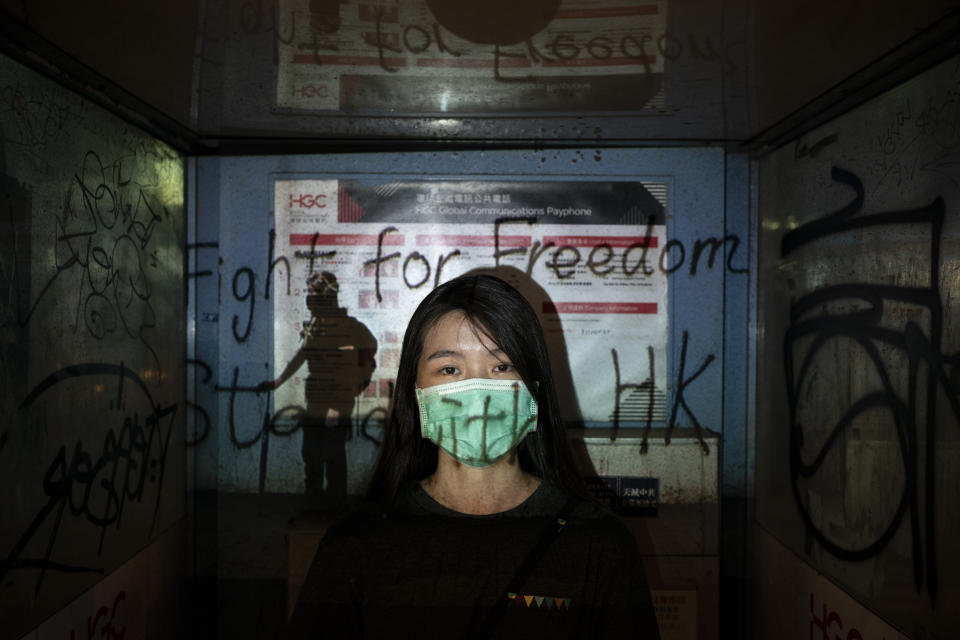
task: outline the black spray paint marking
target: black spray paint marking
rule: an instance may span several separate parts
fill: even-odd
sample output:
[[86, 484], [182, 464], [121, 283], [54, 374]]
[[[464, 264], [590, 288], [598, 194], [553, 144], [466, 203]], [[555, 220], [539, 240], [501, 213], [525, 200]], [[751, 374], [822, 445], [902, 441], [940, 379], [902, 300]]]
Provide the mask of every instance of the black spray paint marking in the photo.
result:
[[[859, 215], [864, 199], [863, 185], [857, 176], [835, 166], [831, 173], [832, 179], [853, 189], [854, 200], [838, 210], [784, 235], [780, 252], [783, 257], [816, 240], [873, 227], [892, 226], [895, 234], [899, 225], [930, 225], [930, 277], [926, 287], [907, 287], [852, 283], [821, 287], [794, 301], [791, 307], [791, 324], [784, 335], [784, 362], [790, 418], [790, 469], [794, 498], [805, 525], [823, 549], [842, 559], [855, 562], [875, 556], [891, 541], [909, 511], [915, 582], [919, 592], [925, 578], [931, 601], [935, 601], [938, 589], [936, 550], [936, 427], [938, 419], [938, 391], [942, 388], [956, 423], [960, 424], [960, 401], [953, 393], [947, 367], [960, 364], [960, 354], [945, 355], [942, 351], [943, 308], [939, 288], [940, 274], [940, 243], [945, 213], [944, 201], [940, 196], [927, 205], [914, 209]], [[815, 475], [830, 449], [859, 415], [876, 408], [886, 409], [893, 418], [906, 478], [897, 511], [884, 531], [869, 543], [854, 549], [835, 543], [815, 524], [801, 494], [799, 480]], [[797, 417], [805, 400], [801, 394], [805, 381], [815, 368], [817, 352], [833, 338], [845, 338], [865, 350], [882, 386], [857, 398], [835, 424], [821, 449], [810, 463], [803, 462], [804, 430]], [[884, 326], [884, 304], [886, 300], [923, 307], [929, 312], [930, 326], [929, 338], [915, 322], [907, 321], [902, 332]], [[921, 512], [919, 501], [918, 396], [920, 392], [920, 367], [926, 368], [924, 437], [925, 501]], [[880, 353], [879, 344], [905, 353], [909, 361], [908, 390], [896, 389], [891, 374]], [[867, 307], [842, 315], [811, 315], [837, 301], [864, 303]], [[813, 337], [798, 366], [794, 367], [795, 344]]]
[[[147, 332], [156, 327], [156, 316], [151, 302], [152, 288], [147, 267], [157, 267], [156, 254], [147, 251], [157, 225], [165, 220], [143, 189], [124, 174], [123, 162], [104, 164], [95, 150], [86, 151], [81, 167], [74, 177], [75, 183], [67, 195], [65, 209], [56, 216], [55, 243], [56, 270], [41, 287], [25, 316], [17, 319], [25, 327], [53, 285], [68, 272], [77, 273], [74, 330], [79, 331], [81, 323], [91, 336], [99, 340], [122, 328], [129, 337], [139, 340], [150, 353], [159, 370], [159, 358], [147, 339]], [[79, 198], [80, 208], [74, 209], [75, 195]], [[170, 213], [163, 209], [168, 219]]]
[[[202, 242], [187, 244], [186, 249], [188, 252], [209, 249], [218, 249], [220, 245], [216, 242]], [[213, 271], [208, 270], [190, 272], [186, 275], [188, 279], [198, 279], [204, 277], [209, 277], [213, 275]]]
[[[67, 565], [51, 559], [65, 510], [69, 507], [71, 515], [84, 518], [102, 530], [97, 555], [102, 553], [107, 528], [115, 524], [119, 530], [125, 505], [129, 502], [142, 503], [147, 482], [156, 483], [156, 498], [149, 534], [153, 534], [159, 512], [165, 466], [176, 413], [176, 405], [161, 406], [155, 403], [149, 389], [140, 377], [122, 364], [84, 363], [63, 368], [44, 379], [28, 394], [20, 406], [28, 407], [62, 382], [83, 376], [117, 376], [117, 397], [115, 408], [119, 410], [125, 406], [125, 382], [140, 393], [150, 411], [143, 418], [136, 412], [125, 415], [119, 430], [107, 428], [99, 458], [90, 454], [82, 440], [77, 440], [69, 453], [66, 445], [61, 446], [45, 473], [42, 486], [48, 499], [0, 566], [0, 582], [11, 569], [40, 569], [35, 591], [38, 595], [47, 571], [76, 572], [103, 572], [98, 568]], [[52, 517], [53, 521], [44, 555], [40, 557], [22, 557], [22, 553], [47, 520]], [[102, 499], [103, 509], [94, 513], [91, 497]]]
[[[491, 257], [494, 266], [502, 265], [503, 258], [527, 256], [525, 273], [530, 276], [541, 258], [558, 279], [575, 279], [577, 267], [583, 263], [594, 276], [603, 277], [619, 271], [630, 277], [647, 277], [655, 273], [657, 267], [668, 276], [686, 267], [691, 277], [703, 272], [701, 266], [704, 262], [711, 271], [720, 257], [725, 256], [724, 266], [729, 273], [744, 274], [749, 270], [734, 264], [741, 241], [738, 236], [732, 234], [722, 237], [695, 238], [689, 260], [685, 243], [678, 239], [669, 240], [655, 258], [658, 267], [650, 266], [653, 232], [653, 218], [649, 217], [643, 239], [625, 248], [618, 258], [612, 246], [604, 243], [585, 247], [557, 246], [551, 241], [542, 244], [537, 239], [529, 249], [522, 247], [502, 248], [501, 227], [510, 224], [536, 225], [536, 218], [504, 217], [493, 221], [494, 247]], [[416, 250], [405, 255], [399, 251], [384, 253], [386, 237], [401, 230], [389, 225], [379, 230], [376, 257], [362, 263], [364, 267], [373, 267], [374, 286], [377, 302], [383, 302], [382, 288], [383, 266], [394, 260], [401, 260], [401, 277], [407, 290], [417, 290], [431, 283], [434, 288], [440, 284], [445, 266], [453, 259], [461, 256], [461, 249], [437, 253], [435, 266], [431, 267], [430, 259]], [[246, 306], [246, 319], [235, 313], [232, 318], [232, 334], [238, 343], [246, 343], [254, 329], [258, 274], [252, 266], [241, 266], [233, 272], [230, 290], [234, 300]], [[289, 296], [291, 288], [290, 258], [275, 253], [275, 230], [270, 230], [268, 236], [268, 257], [263, 296], [264, 300], [270, 300], [274, 271], [283, 265], [286, 276], [286, 291]], [[295, 259], [309, 259], [308, 274], [315, 273], [316, 260], [328, 260], [336, 256], [336, 250], [317, 251], [319, 233], [314, 233], [309, 251], [294, 251]], [[192, 245], [189, 249], [213, 248], [213, 243]], [[210, 271], [198, 271], [194, 277], [212, 276]]]
[[[237, 270], [234, 274], [232, 285], [232, 292], [235, 299], [240, 302], [249, 301], [248, 317], [246, 321], [246, 328], [243, 332], [238, 331], [239, 316], [234, 315], [232, 321], [232, 330], [234, 338], [238, 343], [246, 342], [252, 330], [254, 313], [256, 299], [255, 284], [255, 275], [252, 269], [248, 267], [244, 267]], [[241, 276], [245, 277], [246, 283], [242, 294], [238, 289]]]
[[682, 343], [680, 365], [678, 369], [677, 382], [675, 388], [673, 405], [667, 427], [668, 431], [664, 442], [669, 445], [671, 438], [671, 434], [675, 426], [679, 410], [682, 407], [690, 419], [696, 431], [698, 440], [704, 454], [709, 454], [709, 447], [702, 435], [702, 428], [695, 415], [687, 404], [684, 398], [684, 392], [688, 386], [706, 370], [715, 359], [715, 354], [708, 354], [697, 370], [689, 377], [684, 379], [686, 364], [689, 335], [685, 330], [682, 335]]
[[[557, 247], [550, 241], [541, 245], [540, 241], [534, 241], [529, 251], [526, 247], [501, 248], [501, 227], [506, 224], [534, 225], [537, 218], [521, 217], [505, 217], [494, 220], [494, 250], [492, 256], [494, 266], [500, 266], [503, 259], [509, 256], [528, 256], [526, 272], [530, 276], [536, 264], [544, 253], [553, 248], [544, 264], [559, 280], [575, 278], [577, 268], [584, 260], [580, 248], [566, 245]], [[738, 236], [730, 234], [721, 238], [709, 237], [695, 239], [689, 265], [689, 275], [695, 276], [705, 254], [707, 267], [713, 269], [718, 255], [730, 245], [726, 254], [725, 267], [730, 273], [745, 274], [749, 269], [734, 266], [733, 261], [741, 242]], [[631, 277], [639, 272], [644, 277], [652, 275], [655, 271], [647, 263], [648, 252], [651, 248], [653, 224], [652, 218], [648, 221], [644, 239], [625, 248], [619, 266], [623, 273]], [[429, 280], [429, 262], [420, 254], [414, 251], [403, 260], [403, 280], [408, 289], [417, 289]], [[608, 244], [600, 243], [591, 247], [585, 264], [594, 276], [603, 277], [613, 272], [616, 266], [613, 248]], [[390, 225], [379, 232], [376, 257], [363, 263], [365, 267], [373, 266], [377, 301], [382, 303], [381, 286], [381, 265], [391, 260], [398, 260], [404, 256], [398, 251], [384, 255], [384, 237], [400, 230]], [[667, 275], [674, 273], [687, 264], [685, 243], [678, 239], [671, 239], [660, 251], [658, 262], [660, 270]], [[414, 260], [427, 267], [427, 274], [419, 280], [412, 282], [406, 271]], [[442, 267], [450, 258], [460, 255], [459, 249], [445, 255], [439, 254], [434, 280], [434, 287], [439, 283]], [[597, 259], [597, 251], [602, 251], [605, 257]]]
[[[491, 450], [492, 443], [488, 441], [492, 421], [496, 423], [502, 423], [508, 420], [512, 421], [510, 428], [513, 440], [508, 450], [513, 448], [519, 442], [515, 438], [537, 422], [537, 416], [533, 415], [527, 418], [521, 426], [519, 422], [520, 382], [511, 388], [512, 410], [509, 412], [502, 408], [493, 414], [489, 408], [495, 397], [491, 394], [484, 395], [481, 413], [473, 414], [466, 411], [457, 411], [449, 416], [449, 425], [432, 420], [428, 423], [436, 425], [436, 443], [454, 457], [469, 464], [491, 464], [504, 455], [501, 452], [499, 458]], [[459, 410], [463, 408], [463, 402], [446, 394], [438, 396], [441, 404], [451, 404]], [[479, 428], [479, 451], [472, 447], [463, 454], [459, 448], [465, 444], [477, 444], [477, 440], [473, 435]], [[445, 428], [449, 429], [448, 437], [444, 437]], [[471, 426], [478, 422], [480, 426]], [[502, 401], [502, 397], [496, 398]]]
[[[618, 37], [578, 33], [558, 33], [539, 47], [529, 36], [521, 44], [506, 46], [499, 44], [492, 45], [494, 79], [506, 82], [533, 81], [542, 80], [542, 76], [532, 74], [525, 76], [504, 76], [501, 72], [503, 65], [502, 59], [513, 60], [526, 60], [535, 65], [576, 64], [607, 60], [612, 57], [631, 60], [643, 67], [645, 75], [654, 73], [651, 63], [657, 55], [672, 62], [684, 57], [694, 60], [720, 62], [722, 75], [735, 72], [737, 67], [731, 54], [734, 44], [718, 48], [708, 33], [700, 37], [691, 32], [684, 38], [672, 33], [663, 33], [655, 38], [649, 34], [625, 34]], [[462, 53], [449, 48], [438, 25], [435, 21], [430, 30], [420, 25], [401, 25], [403, 38], [392, 41], [384, 36], [382, 25], [386, 17], [384, 8], [376, 7], [374, 40], [380, 66], [385, 71], [396, 73], [403, 69], [391, 65], [389, 55], [419, 54], [435, 45], [439, 52], [458, 58]]]
[[[676, 380], [673, 402], [664, 443], [669, 446], [681, 407], [689, 418], [704, 455], [709, 454], [710, 449], [703, 436], [703, 428], [683, 396], [687, 387], [703, 374], [716, 358], [714, 354], [708, 354], [693, 374], [685, 378], [687, 363], [687, 351], [690, 334], [685, 330], [682, 335], [681, 355]], [[620, 402], [623, 393], [631, 389], [649, 392], [649, 397], [646, 430], [650, 429], [652, 424], [654, 399], [654, 377], [655, 371], [654, 352], [652, 346], [648, 346], [647, 351], [649, 366], [649, 379], [640, 383], [623, 382], [621, 378], [619, 355], [615, 348], [610, 350], [614, 369], [614, 385], [613, 432], [612, 439], [615, 439], [620, 426]], [[641, 445], [641, 453], [646, 453], [648, 448], [647, 436], [645, 432]]]
[[[275, 250], [276, 232], [272, 228], [269, 233], [269, 244], [268, 265], [265, 286], [264, 298], [269, 301], [270, 295], [270, 291], [273, 273], [278, 264], [284, 264], [286, 275], [286, 294], [290, 295], [290, 265], [288, 260], [284, 255], [274, 259]], [[315, 233], [313, 237], [311, 249], [311, 261], [309, 273], [313, 274], [313, 254], [319, 233]]]
[[[208, 435], [211, 431], [211, 422], [209, 414], [203, 406], [192, 401], [187, 400], [185, 406], [189, 409], [195, 412], [198, 417], [203, 421], [203, 429], [198, 434], [196, 428], [192, 438], [187, 438], [185, 442], [185, 446], [193, 446], [205, 440]], [[201, 360], [193, 359], [188, 359], [186, 362], [187, 366], [193, 366], [202, 369], [204, 374], [201, 383], [208, 384], [212, 377], [212, 368], [206, 363]]]
[[[260, 492], [264, 492], [268, 468], [269, 443], [271, 436], [280, 437], [290, 437], [303, 428], [297, 421], [306, 414], [306, 409], [298, 405], [289, 405], [270, 413], [270, 393], [257, 386], [241, 385], [239, 367], [234, 367], [232, 384], [228, 386], [215, 386], [216, 392], [225, 392], [229, 394], [227, 424], [231, 444], [238, 450], [244, 450], [260, 444], [258, 487]], [[237, 424], [237, 415], [261, 415], [261, 404], [259, 398], [260, 394], [265, 394], [259, 428], [251, 435], [241, 438]], [[366, 429], [375, 416], [385, 415], [385, 410], [376, 406], [363, 417], [353, 422], [359, 425], [361, 435], [379, 446], [379, 441], [368, 434]], [[237, 396], [248, 397], [250, 393], [257, 397], [257, 407], [255, 411], [244, 411], [240, 412], [236, 411]], [[296, 421], [296, 426], [282, 430], [281, 425], [289, 421]], [[197, 438], [190, 443], [193, 447], [199, 444], [209, 435], [205, 433], [203, 438]]]
[[[513, 224], [534, 225], [538, 219], [529, 217], [505, 217], [493, 221], [494, 249], [491, 257], [494, 265], [500, 265], [503, 259], [511, 256], [526, 257], [526, 272], [529, 276], [540, 259], [560, 279], [575, 277], [574, 269], [583, 262], [594, 276], [602, 277], [621, 269], [627, 276], [648, 277], [657, 271], [650, 263], [648, 255], [652, 248], [654, 217], [648, 218], [643, 239], [624, 249], [618, 260], [612, 247], [603, 243], [588, 247], [556, 247], [553, 242], [534, 241], [529, 250], [523, 247], [501, 248], [501, 230], [504, 225]], [[427, 285], [432, 276], [434, 288], [440, 283], [444, 266], [451, 260], [461, 255], [460, 249], [438, 253], [434, 269], [427, 257], [415, 251], [404, 257], [400, 251], [384, 254], [385, 237], [400, 230], [394, 226], [386, 226], [379, 232], [376, 257], [365, 262], [364, 267], [372, 267], [377, 300], [382, 302], [381, 281], [381, 265], [403, 258], [402, 278], [407, 290], [415, 290]], [[685, 245], [679, 239], [668, 242], [657, 261], [661, 270], [668, 275], [689, 264], [689, 275], [695, 275], [705, 259], [707, 269], [713, 269], [718, 257], [725, 251], [725, 267], [730, 273], [745, 274], [748, 269], [734, 266], [734, 262], [740, 242], [739, 236], [729, 235], [722, 238], [697, 238], [688, 262]], [[245, 323], [238, 314], [233, 316], [232, 332], [237, 343], [246, 342], [253, 331], [257, 276], [252, 267], [243, 266], [234, 271], [231, 288], [234, 299], [248, 306]], [[237, 438], [233, 404], [237, 393], [258, 393], [255, 387], [239, 387], [235, 381], [232, 386], [216, 388], [231, 394], [228, 423], [233, 444], [239, 448], [246, 448], [268, 439], [271, 431], [276, 435], [277, 413], [270, 417], [265, 409], [261, 427], [249, 441]], [[683, 398], [683, 389], [712, 362], [713, 356], [709, 357], [691, 378], [683, 380], [687, 337], [684, 333], [684, 348], [676, 395], [670, 422], [671, 428], [675, 425], [680, 407], [684, 409], [699, 430], [699, 424]], [[270, 230], [268, 237], [268, 259], [263, 298], [269, 300], [273, 273], [278, 265], [283, 265], [287, 275], [287, 294], [290, 290], [290, 263], [285, 256], [275, 257], [276, 231]], [[336, 251], [317, 252], [319, 233], [314, 233], [309, 252], [295, 251], [294, 258], [310, 260], [309, 273], [314, 272], [315, 261], [335, 257]], [[360, 420], [360, 435], [379, 445], [379, 440], [367, 432], [367, 426], [375, 417], [385, 415], [385, 409], [375, 408]], [[195, 446], [209, 435], [209, 414], [197, 404], [189, 403], [200, 415], [205, 428], [188, 443]], [[626, 388], [617, 382], [618, 396]], [[202, 248], [212, 248], [212, 243], [203, 243]], [[652, 403], [649, 416], [648, 425], [652, 420]], [[700, 436], [702, 447], [708, 447]], [[282, 435], [295, 433], [295, 429]], [[614, 427], [619, 427], [616, 417]]]
[[620, 426], [620, 410], [622, 393], [631, 389], [642, 391], [646, 389], [649, 393], [646, 425], [644, 434], [641, 443], [640, 453], [645, 455], [648, 451], [648, 437], [652, 426], [655, 395], [655, 358], [653, 346], [648, 345], [647, 350], [649, 369], [648, 379], [642, 383], [622, 383], [617, 349], [611, 349], [611, 356], [613, 361], [615, 392], [613, 419], [613, 434], [611, 439], [615, 439]]
[[392, 259], [396, 259], [401, 256], [401, 252], [395, 252], [386, 256], [382, 255], [383, 243], [383, 239], [387, 234], [398, 231], [397, 227], [389, 226], [380, 231], [378, 236], [377, 253], [376, 258], [365, 262], [363, 266], [375, 265], [375, 289], [378, 302], [382, 302], [382, 297], [380, 289], [380, 265]]

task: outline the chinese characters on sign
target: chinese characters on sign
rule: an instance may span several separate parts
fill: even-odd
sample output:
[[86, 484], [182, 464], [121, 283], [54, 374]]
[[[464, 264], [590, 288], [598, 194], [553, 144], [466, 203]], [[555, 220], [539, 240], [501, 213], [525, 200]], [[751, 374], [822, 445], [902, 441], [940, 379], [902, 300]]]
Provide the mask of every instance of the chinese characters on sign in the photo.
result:
[[[354, 180], [280, 180], [275, 183], [276, 256], [286, 256], [290, 272], [290, 289], [276, 285], [274, 348], [276, 373], [279, 377], [290, 360], [331, 311], [308, 308], [309, 300], [317, 300], [318, 277], [323, 273], [328, 306], [363, 326], [363, 345], [346, 342], [338, 358], [354, 357], [358, 367], [371, 369], [356, 380], [367, 385], [356, 392], [351, 413], [358, 421], [374, 421], [384, 415], [395, 379], [403, 333], [411, 313], [423, 297], [438, 284], [475, 269], [493, 269], [523, 292], [541, 317], [557, 377], [565, 418], [573, 422], [609, 423], [621, 399], [620, 421], [662, 420], [666, 394], [667, 274], [659, 267], [665, 246], [665, 219], [669, 184], [662, 182], [554, 182], [454, 181], [367, 183]], [[278, 387], [273, 403], [278, 407], [304, 405], [303, 379]], [[611, 351], [622, 354], [616, 364], [622, 380], [635, 381], [639, 392], [618, 394], [613, 385]], [[627, 357], [642, 352], [643, 358]]]

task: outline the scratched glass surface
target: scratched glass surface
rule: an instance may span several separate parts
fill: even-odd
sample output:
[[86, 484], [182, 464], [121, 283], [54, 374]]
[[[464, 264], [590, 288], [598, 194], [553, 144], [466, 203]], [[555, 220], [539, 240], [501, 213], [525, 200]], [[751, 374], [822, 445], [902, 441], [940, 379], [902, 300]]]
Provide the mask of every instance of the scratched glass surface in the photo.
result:
[[[960, 595], [960, 551], [954, 542], [960, 533], [958, 471], [954, 461], [960, 450], [960, 320], [957, 304], [960, 257], [960, 182], [953, 168], [960, 143], [960, 59], [954, 58], [777, 151], [761, 164], [761, 256], [760, 305], [764, 338], [759, 346], [757, 475], [759, 520], [804, 559], [901, 628], [934, 637], [954, 634], [958, 612], [938, 606]], [[819, 148], [815, 157], [803, 150]]]
[[0, 169], [3, 214], [0, 218], [0, 481], [5, 490], [0, 530], [3, 633], [17, 638], [136, 553], [185, 514], [182, 418], [183, 353], [183, 160], [175, 152], [78, 97], [5, 58], [0, 58]]
[[294, 130], [362, 136], [377, 132], [403, 135], [483, 138], [534, 137], [546, 139], [642, 136], [650, 139], [720, 137], [748, 130], [746, 40], [748, 21], [740, 3], [603, 0], [531, 0], [527, 2], [424, 0], [373, 0], [358, 5], [333, 1], [279, 0], [275, 3], [249, 3], [231, 0], [207, 24], [208, 47], [222, 54], [222, 62], [211, 57], [201, 61], [200, 90], [206, 95], [199, 118], [207, 128], [236, 127], [266, 131]]

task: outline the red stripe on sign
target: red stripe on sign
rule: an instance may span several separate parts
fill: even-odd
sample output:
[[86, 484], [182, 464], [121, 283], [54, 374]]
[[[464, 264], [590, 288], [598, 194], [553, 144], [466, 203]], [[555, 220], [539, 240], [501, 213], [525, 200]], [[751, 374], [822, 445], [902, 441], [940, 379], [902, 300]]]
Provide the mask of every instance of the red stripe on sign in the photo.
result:
[[[430, 234], [432, 235], [416, 235], [416, 246], [473, 247], [479, 246], [491, 247], [496, 245], [494, 236], [454, 235]], [[531, 247], [531, 236], [499, 236], [499, 247]]]
[[601, 18], [622, 17], [646, 15], [656, 15], [658, 12], [658, 5], [634, 5], [636, 6], [618, 7], [605, 7], [589, 9], [570, 9], [557, 11], [555, 15], [555, 19], [570, 19]]
[[347, 191], [343, 186], [338, 186], [338, 222], [345, 223], [354, 223], [359, 222], [366, 212]]
[[[491, 68], [495, 65], [493, 60], [445, 58], [441, 59], [435, 58], [418, 58], [416, 62], [418, 67], [441, 68]], [[501, 58], [497, 65], [501, 68], [528, 68], [532, 66], [532, 62], [526, 58]]]
[[[543, 243], [552, 242], [558, 246], [583, 247], [595, 247], [604, 244], [614, 248], [623, 248], [633, 246], [637, 246], [642, 247], [648, 245], [648, 239], [644, 237], [617, 236], [613, 237], [609, 236], [544, 236]], [[658, 238], [651, 236], [649, 239], [649, 248], [658, 248]]]
[[543, 313], [553, 314], [564, 313], [597, 314], [657, 314], [658, 303], [632, 303], [598, 302], [591, 303], [575, 302], [544, 302], [542, 306]]
[[[319, 246], [341, 245], [346, 246], [376, 246], [380, 240], [378, 235], [366, 234], [290, 234], [290, 246], [311, 246], [315, 244]], [[386, 234], [381, 241], [384, 246], [402, 246], [404, 242], [404, 236], [400, 234]]]
[[[380, 66], [381, 62], [380, 58], [373, 56], [319, 56], [312, 54], [294, 54], [292, 63], [299, 64], [336, 65], [363, 66]], [[406, 61], [402, 58], [384, 58], [382, 62], [388, 66], [393, 67], [402, 67], [406, 66]]]
[[589, 58], [560, 59], [544, 60], [542, 63], [544, 67], [590, 67], [613, 66], [634, 66], [640, 64], [652, 64], [656, 63], [656, 55], [650, 54], [640, 57], [631, 57]]

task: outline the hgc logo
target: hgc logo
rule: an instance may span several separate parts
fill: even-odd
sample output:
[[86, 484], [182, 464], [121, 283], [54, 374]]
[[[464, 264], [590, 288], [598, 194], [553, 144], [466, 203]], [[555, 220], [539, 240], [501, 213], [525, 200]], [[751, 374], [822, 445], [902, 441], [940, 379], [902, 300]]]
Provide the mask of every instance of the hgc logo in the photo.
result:
[[328, 87], [325, 85], [315, 86], [317, 85], [304, 85], [300, 87], [292, 87], [292, 93], [293, 97], [297, 97], [297, 96], [309, 98], [315, 97], [322, 98], [330, 98]]
[[327, 205], [323, 201], [327, 196], [324, 194], [318, 194], [314, 195], [308, 194], [301, 194], [297, 196], [290, 194], [289, 197], [289, 205], [291, 208], [295, 206], [300, 209], [307, 208], [323, 208]]

